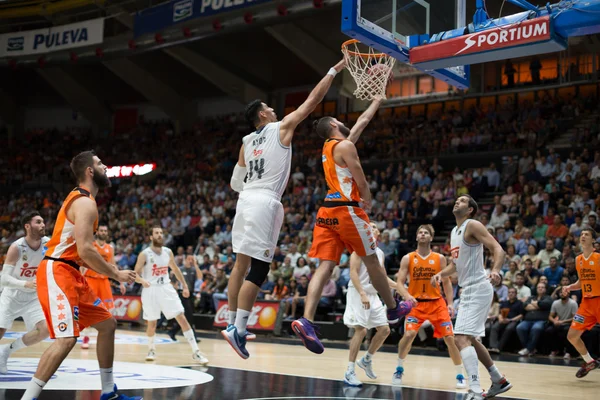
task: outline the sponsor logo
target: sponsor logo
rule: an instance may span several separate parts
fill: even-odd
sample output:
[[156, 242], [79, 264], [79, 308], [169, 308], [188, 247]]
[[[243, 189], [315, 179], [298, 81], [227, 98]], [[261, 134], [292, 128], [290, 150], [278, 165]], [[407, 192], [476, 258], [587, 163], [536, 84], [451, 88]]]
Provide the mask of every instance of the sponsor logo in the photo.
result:
[[327, 161], [327, 157], [324, 155], [322, 155], [322, 161], [323, 163]]
[[339, 225], [339, 220], [336, 218], [323, 218], [319, 217], [321, 218], [317, 218], [317, 225], [335, 226]]
[[327, 195], [325, 199], [341, 199], [342, 197], [340, 193], [338, 192], [334, 192], [336, 193], [331, 193]]
[[446, 327], [451, 326], [451, 322], [449, 321], [445, 322], [444, 321], [441, 325], [442, 327]]
[[[113, 366], [113, 374], [122, 390], [180, 387], [192, 387], [210, 382], [214, 377], [198, 370], [160, 365], [150, 365], [135, 363], [115, 362]], [[67, 359], [62, 362], [55, 375], [51, 377], [51, 387], [55, 390], [97, 390], [99, 370], [97, 360], [75, 359]], [[0, 376], [0, 389], [8, 389], [25, 390], [36, 370], [39, 360], [31, 358], [11, 358], [8, 362], [8, 373]]]
[[263, 150], [255, 150], [257, 149], [253, 150], [253, 156], [256, 157], [257, 157], [263, 154]]
[[158, 267], [155, 263], [152, 268], [152, 276], [160, 276], [167, 275], [168, 273], [168, 266], [162, 267]]
[[173, 8], [173, 22], [178, 22], [187, 18], [191, 17], [193, 14], [193, 0], [184, 0], [179, 2], [174, 3]]
[[97, 307], [98, 306], [102, 303], [101, 299], [99, 298], [98, 298], [94, 301], [93, 305]]
[[406, 320], [408, 324], [416, 324], [418, 323], [418, 319], [415, 317], [407, 317]]
[[58, 328], [60, 332], [64, 332], [66, 331], [68, 326], [67, 325], [65, 322], [62, 322], [58, 324]]
[[[248, 330], [257, 330], [270, 331], [274, 330], [277, 313], [279, 312], [279, 303], [275, 302], [274, 303], [257, 301], [252, 309], [250, 316], [248, 318]], [[218, 309], [214, 319], [214, 326], [219, 327], [226, 327], [228, 323], [228, 317], [229, 311], [227, 301], [220, 300], [219, 303]]]
[[502, 47], [515, 45], [528, 39], [541, 38], [549, 35], [549, 20], [545, 20], [530, 24], [519, 24], [511, 28], [504, 27], [481, 32], [473, 34], [464, 39], [464, 47], [454, 54], [457, 55], [462, 53], [472, 48], [473, 49], [467, 53], [490, 50], [496, 47]]
[[19, 37], [8, 38], [6, 51], [8, 52], [15, 51], [20, 51], [24, 50], [24, 44], [25, 40], [23, 36]]
[[371, 249], [374, 250], [377, 248], [376, 243], [372, 243], [370, 246]]
[[56, 47], [66, 46], [83, 43], [88, 41], [88, 28], [83, 27], [81, 28], [72, 29], [59, 32], [52, 32], [48, 34], [35, 34], [33, 42], [33, 49], [36, 50], [40, 47], [48, 49], [52, 49]]
[[585, 320], [586, 319], [582, 316], [578, 314], [577, 314], [573, 317], [573, 321], [577, 323], [583, 324]]
[[134, 296], [114, 296], [114, 308], [111, 310], [114, 316], [118, 320], [133, 321], [137, 321], [141, 318], [142, 306], [140, 297]]
[[73, 315], [74, 321], [79, 321], [79, 308], [78, 306], [74, 306], [73, 309]]
[[24, 263], [21, 269], [20, 276], [20, 277], [31, 278], [36, 277], [37, 267], [38, 266], [30, 265], [28, 263]]
[[459, 247], [456, 247], [451, 249], [451, 254], [453, 259], [458, 259], [459, 255]]

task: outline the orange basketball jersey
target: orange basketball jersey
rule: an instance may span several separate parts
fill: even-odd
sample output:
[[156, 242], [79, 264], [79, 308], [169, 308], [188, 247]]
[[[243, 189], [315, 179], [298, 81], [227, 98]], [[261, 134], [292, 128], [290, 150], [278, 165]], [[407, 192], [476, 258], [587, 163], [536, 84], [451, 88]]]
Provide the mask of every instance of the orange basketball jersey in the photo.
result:
[[[98, 245], [96, 241], [94, 241], [94, 246], [98, 252], [103, 258], [106, 262], [110, 264], [114, 264], [114, 253], [113, 249], [111, 245], [106, 242], [102, 247]], [[83, 276], [94, 278], [104, 278], [108, 279], [108, 278], [88, 268]]]
[[410, 295], [417, 299], [436, 299], [441, 298], [441, 293], [440, 289], [432, 286], [430, 281], [433, 276], [441, 271], [441, 254], [432, 251], [427, 257], [423, 258], [416, 252], [412, 252], [408, 254], [409, 260], [409, 284], [408, 291]]
[[325, 176], [328, 187], [328, 192], [324, 201], [357, 202], [361, 202], [360, 194], [357, 186], [350, 171], [347, 167], [342, 167], [336, 164], [333, 154], [334, 148], [343, 140], [337, 139], [328, 139], [324, 144], [322, 154], [322, 162]]
[[[47, 250], [45, 255], [52, 258], [73, 261], [79, 265], [84, 265], [78, 254], [74, 236], [74, 223], [68, 219], [67, 212], [74, 200], [80, 197], [88, 197], [96, 201], [89, 191], [81, 187], [77, 187], [71, 191], [63, 203], [59, 211], [52, 236], [50, 240], [47, 244]], [[98, 225], [98, 219], [94, 223], [94, 233], [97, 229]]]
[[576, 266], [582, 290], [583, 298], [590, 298], [600, 296], [600, 253], [593, 252], [587, 259], [581, 253], [576, 259]]

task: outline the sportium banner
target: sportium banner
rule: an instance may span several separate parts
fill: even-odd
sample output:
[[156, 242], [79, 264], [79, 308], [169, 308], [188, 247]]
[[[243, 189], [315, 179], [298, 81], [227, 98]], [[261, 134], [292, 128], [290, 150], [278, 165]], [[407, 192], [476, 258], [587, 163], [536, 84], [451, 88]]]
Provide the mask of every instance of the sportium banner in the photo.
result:
[[0, 57], [13, 57], [36, 54], [41, 54], [98, 44], [103, 43], [103, 37], [104, 19], [100, 18], [83, 22], [52, 27], [51, 28], [10, 33], [0, 35]]
[[[272, 331], [274, 330], [276, 318], [279, 310], [280, 305], [280, 301], [263, 301], [257, 300], [249, 317], [247, 326], [249, 330], [264, 331]], [[214, 327], [226, 327], [228, 323], [228, 302], [224, 300], [219, 300], [218, 309], [215, 315], [214, 322]]]

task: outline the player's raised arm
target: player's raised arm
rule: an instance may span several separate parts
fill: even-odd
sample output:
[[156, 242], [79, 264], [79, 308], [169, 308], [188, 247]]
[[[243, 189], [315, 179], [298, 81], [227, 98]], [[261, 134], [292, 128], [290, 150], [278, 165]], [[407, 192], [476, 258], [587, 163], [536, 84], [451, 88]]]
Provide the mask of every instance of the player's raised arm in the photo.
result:
[[239, 154], [238, 160], [234, 168], [230, 183], [232, 189], [237, 192], [241, 192], [243, 189], [244, 180], [246, 176], [247, 170], [245, 162], [244, 153], [244, 145], [242, 144]]
[[482, 243], [485, 247], [489, 249], [494, 259], [494, 265], [491, 274], [492, 283], [497, 284], [501, 279], [500, 273], [505, 257], [505, 253], [501, 246], [488, 231], [481, 222], [474, 220], [467, 225], [467, 232], [465, 232], [465, 239], [469, 236]]
[[383, 99], [380, 97], [375, 97], [369, 107], [362, 113], [351, 130], [349, 135], [347, 139], [355, 143], [357, 142], [361, 135], [364, 130], [372, 119], [379, 108], [381, 104]]
[[363, 171], [355, 145], [349, 141], [341, 141], [336, 147], [344, 162], [350, 171], [352, 176], [355, 181], [357, 186], [366, 211], [369, 211], [371, 204], [371, 194], [369, 186]]
[[281, 141], [284, 146], [290, 146], [294, 132], [297, 126], [313, 112], [318, 104], [321, 103], [330, 88], [334, 78], [337, 74], [345, 68], [345, 60], [342, 60], [333, 67], [328, 72], [311, 92], [305, 101], [298, 109], [284, 117], [281, 122], [280, 129]]

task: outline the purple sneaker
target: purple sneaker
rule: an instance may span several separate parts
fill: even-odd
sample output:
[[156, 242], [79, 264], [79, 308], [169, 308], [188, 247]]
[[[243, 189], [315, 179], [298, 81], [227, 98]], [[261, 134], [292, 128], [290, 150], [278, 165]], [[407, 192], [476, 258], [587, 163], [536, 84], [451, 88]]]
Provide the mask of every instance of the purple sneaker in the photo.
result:
[[397, 300], [397, 305], [395, 309], [387, 309], [387, 314], [388, 324], [393, 325], [398, 324], [401, 318], [409, 314], [412, 309], [412, 302], [402, 301], [401, 302]]
[[310, 351], [317, 354], [320, 354], [324, 352], [324, 347], [317, 337], [317, 333], [319, 332], [319, 328], [308, 320], [304, 318], [300, 318], [300, 319], [293, 321], [291, 325], [293, 330], [297, 336], [301, 339], [305, 347]]

